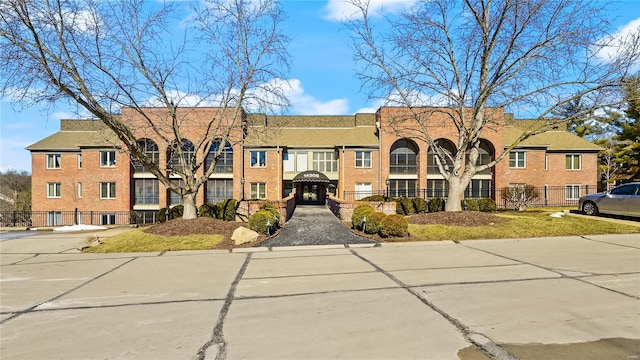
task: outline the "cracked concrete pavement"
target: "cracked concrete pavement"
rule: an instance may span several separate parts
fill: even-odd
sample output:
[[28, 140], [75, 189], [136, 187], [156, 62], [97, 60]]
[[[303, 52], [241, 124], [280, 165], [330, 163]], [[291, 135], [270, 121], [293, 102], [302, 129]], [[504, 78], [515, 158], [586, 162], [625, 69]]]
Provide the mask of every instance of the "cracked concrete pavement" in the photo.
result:
[[[196, 251], [132, 254], [80, 254], [74, 248], [90, 234], [48, 233], [0, 242], [0, 358], [5, 359], [345, 359], [588, 359], [637, 359], [640, 354], [640, 236], [620, 235], [425, 243], [332, 245], [239, 249], [229, 251]], [[111, 233], [95, 233], [104, 238]]]

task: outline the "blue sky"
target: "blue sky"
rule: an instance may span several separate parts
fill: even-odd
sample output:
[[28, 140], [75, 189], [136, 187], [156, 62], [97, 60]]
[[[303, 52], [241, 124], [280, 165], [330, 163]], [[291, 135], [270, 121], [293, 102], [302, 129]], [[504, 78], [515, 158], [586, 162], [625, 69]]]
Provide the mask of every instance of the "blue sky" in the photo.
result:
[[[291, 103], [290, 113], [310, 115], [316, 114], [333, 115], [347, 115], [362, 111], [373, 111], [378, 105], [368, 101], [366, 94], [360, 93], [360, 84], [355, 75], [356, 68], [350, 46], [350, 35], [338, 21], [341, 10], [340, 0], [284, 0], [283, 5], [288, 17], [284, 30], [291, 38], [289, 52], [292, 57], [292, 67], [288, 77], [292, 86], [289, 96]], [[47, 105], [42, 105], [25, 108], [2, 99], [0, 106], [0, 170], [13, 169], [31, 171], [30, 153], [24, 148], [58, 131], [60, 126], [60, 119], [77, 118], [78, 108]], [[620, 30], [629, 25], [640, 26], [640, 0], [624, 0], [612, 6], [611, 19]], [[385, 11], [391, 11], [402, 8], [409, 1], [405, 0], [385, 0]]]

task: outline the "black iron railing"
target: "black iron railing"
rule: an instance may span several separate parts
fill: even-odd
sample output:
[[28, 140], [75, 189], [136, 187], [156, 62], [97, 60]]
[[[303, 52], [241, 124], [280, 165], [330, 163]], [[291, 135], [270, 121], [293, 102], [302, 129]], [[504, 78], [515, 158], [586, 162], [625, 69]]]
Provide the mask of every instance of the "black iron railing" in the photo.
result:
[[80, 224], [91, 225], [114, 225], [145, 224], [157, 222], [157, 210], [149, 210], [145, 211], [0, 211], [0, 227], [39, 227], [60, 226]]
[[[596, 185], [569, 185], [565, 186], [548, 186], [535, 188], [539, 196], [528, 204], [528, 206], [544, 207], [555, 206], [577, 206], [580, 196], [598, 192]], [[349, 201], [359, 200], [368, 196], [376, 195], [394, 197], [419, 197], [428, 200], [432, 198], [438, 198], [447, 199], [447, 191], [443, 189], [406, 189], [404, 190], [390, 190], [387, 194], [387, 190], [367, 191], [343, 191], [342, 199]], [[508, 208], [510, 205], [507, 200], [502, 199], [502, 189], [484, 189], [480, 193], [472, 194], [466, 194], [465, 198], [475, 199], [484, 198], [491, 198], [496, 201], [496, 205], [500, 208]]]

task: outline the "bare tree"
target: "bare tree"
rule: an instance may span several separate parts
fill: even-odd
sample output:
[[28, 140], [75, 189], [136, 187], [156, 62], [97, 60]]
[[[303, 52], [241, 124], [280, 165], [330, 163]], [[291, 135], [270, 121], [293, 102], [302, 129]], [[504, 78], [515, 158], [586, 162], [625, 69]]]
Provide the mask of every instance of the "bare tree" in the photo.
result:
[[[639, 60], [639, 33], [635, 33], [620, 46], [614, 57], [603, 59], [600, 51], [614, 45], [606, 32], [609, 28], [602, 7], [604, 3], [585, 0], [464, 0], [418, 1], [408, 10], [397, 16], [382, 17], [370, 12], [369, 0], [350, 0], [357, 10], [345, 24], [353, 32], [355, 57], [362, 66], [359, 76], [374, 98], [381, 98], [392, 104], [409, 108], [409, 116], [395, 119], [391, 127], [400, 135], [424, 140], [434, 152], [439, 171], [450, 185], [446, 211], [459, 211], [464, 192], [474, 175], [495, 165], [523, 140], [557, 126], [557, 122], [590, 117], [599, 108], [620, 103], [620, 83]], [[478, 151], [483, 130], [502, 120], [493, 114], [496, 109], [538, 109], [538, 121], [531, 124], [514, 143], [498, 151], [490, 163], [478, 164]], [[441, 146], [430, 136], [429, 127], [442, 126], [443, 116], [450, 127], [457, 130], [456, 152], [451, 152]], [[584, 105], [562, 119], [554, 119], [551, 115], [580, 98]]]
[[[289, 39], [278, 30], [284, 15], [275, 0], [211, 0], [187, 2], [164, 2], [136, 0], [0, 0], [0, 56], [1, 94], [22, 103], [65, 102], [76, 105], [104, 123], [113, 131], [131, 159], [144, 166], [172, 191], [182, 196], [184, 205], [184, 218], [194, 218], [196, 214], [194, 198], [198, 190], [211, 174], [227, 142], [242, 141], [232, 133], [243, 125], [243, 107], [278, 106], [286, 105], [286, 100], [276, 84], [288, 67], [286, 48]], [[146, 151], [140, 133], [169, 149], [167, 162], [163, 165]], [[200, 112], [198, 120], [193, 119], [194, 108], [212, 107], [216, 111]], [[213, 161], [206, 161], [206, 156], [216, 143], [223, 144], [214, 148]], [[182, 179], [180, 184], [171, 181], [172, 174]], [[196, 122], [200, 131], [189, 131]]]

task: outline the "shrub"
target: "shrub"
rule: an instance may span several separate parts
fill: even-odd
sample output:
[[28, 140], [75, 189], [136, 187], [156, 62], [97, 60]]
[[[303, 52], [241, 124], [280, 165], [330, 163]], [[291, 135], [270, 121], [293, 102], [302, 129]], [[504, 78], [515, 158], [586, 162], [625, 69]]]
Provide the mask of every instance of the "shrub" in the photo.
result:
[[405, 215], [409, 215], [417, 213], [416, 212], [414, 208], [413, 202], [411, 198], [405, 197], [401, 197], [400, 200], [400, 204], [403, 209]]
[[444, 211], [444, 206], [445, 204], [443, 199], [441, 198], [433, 198], [428, 201], [428, 211], [431, 212], [437, 212]]
[[380, 230], [382, 226], [382, 221], [387, 215], [381, 212], [375, 212], [367, 215], [367, 220], [364, 228], [364, 232], [368, 234], [377, 234]]
[[479, 209], [479, 205], [477, 200], [473, 199], [464, 199], [462, 202], [462, 208], [463, 210], [472, 211], [478, 211]]
[[184, 206], [182, 205], [178, 205], [169, 209], [169, 216], [168, 220], [170, 220], [182, 217], [183, 216]]
[[366, 204], [361, 204], [356, 207], [353, 212], [351, 220], [352, 225], [355, 229], [362, 230], [363, 221], [366, 216], [367, 220], [371, 214], [375, 213], [375, 211], [370, 205]]
[[215, 214], [217, 219], [228, 221], [235, 221], [236, 213], [236, 205], [237, 201], [234, 199], [228, 199], [223, 201], [216, 204], [215, 207], [216, 207]]
[[539, 197], [539, 193], [535, 187], [528, 184], [517, 186], [509, 186], [502, 188], [501, 193], [501, 198], [515, 210], [524, 211], [527, 206], [532, 202]]
[[376, 202], [380, 202], [385, 201], [385, 197], [382, 195], [370, 195], [372, 196], [368, 196], [361, 199], [358, 201], [365, 201]]
[[276, 227], [274, 220], [273, 212], [266, 210], [259, 210], [250, 216], [248, 224], [249, 228], [261, 234], [265, 234], [269, 235], [272, 234]]
[[280, 215], [280, 213], [278, 209], [272, 204], [268, 202], [267, 202], [260, 204], [260, 210], [264, 210], [270, 212], [275, 222], [279, 225]]
[[493, 199], [487, 198], [483, 198], [478, 200], [478, 210], [482, 212], [491, 212], [496, 211], [497, 207], [495, 202]]
[[394, 215], [389, 215], [383, 218], [381, 222], [381, 228], [379, 232], [382, 237], [403, 237], [408, 235], [408, 223], [405, 217], [396, 214]]
[[417, 214], [418, 213], [424, 213], [428, 212], [428, 204], [426, 200], [421, 198], [414, 198], [413, 201], [413, 206]]
[[198, 213], [200, 217], [204, 217], [217, 218], [217, 208], [215, 204], [207, 203], [205, 203], [200, 206], [198, 210]]
[[159, 222], [164, 222], [168, 220], [168, 208], [163, 208], [159, 210], [158, 209], [157, 217]]

